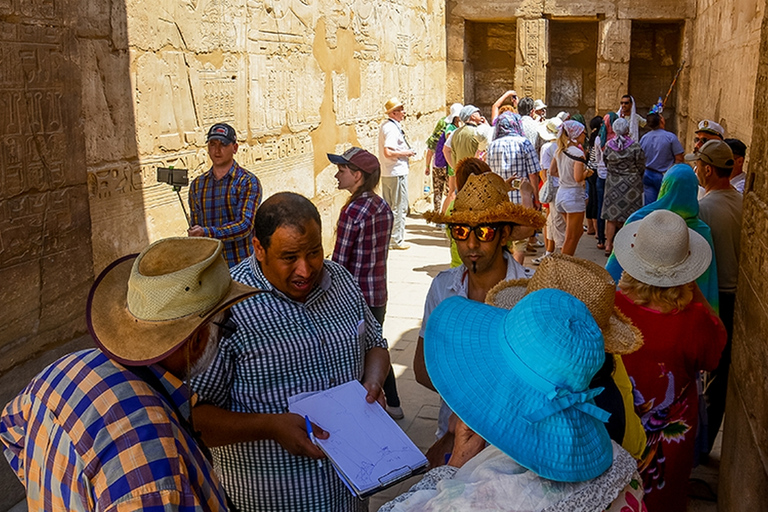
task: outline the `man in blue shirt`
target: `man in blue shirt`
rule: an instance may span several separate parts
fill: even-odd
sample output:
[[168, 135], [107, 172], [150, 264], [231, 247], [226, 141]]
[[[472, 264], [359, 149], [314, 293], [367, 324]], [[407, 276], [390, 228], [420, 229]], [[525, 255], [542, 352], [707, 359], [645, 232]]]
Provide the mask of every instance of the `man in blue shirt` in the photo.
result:
[[670, 132], [665, 130], [665, 119], [661, 114], [653, 113], [647, 116], [647, 125], [651, 130], [640, 139], [640, 144], [646, 156], [646, 167], [643, 178], [644, 192], [644, 204], [649, 204], [657, 199], [664, 174], [672, 165], [683, 162], [684, 150], [678, 138]]

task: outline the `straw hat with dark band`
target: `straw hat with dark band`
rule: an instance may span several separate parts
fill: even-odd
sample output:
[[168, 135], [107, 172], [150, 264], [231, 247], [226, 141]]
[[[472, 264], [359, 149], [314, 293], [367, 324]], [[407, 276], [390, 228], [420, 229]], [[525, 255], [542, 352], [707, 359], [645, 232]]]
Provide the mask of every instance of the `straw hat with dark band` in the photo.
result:
[[530, 236], [537, 229], [542, 229], [546, 221], [545, 217], [535, 210], [511, 202], [508, 195], [509, 187], [500, 176], [491, 172], [480, 175], [470, 175], [466, 183], [458, 193], [452, 211], [446, 215], [441, 214], [439, 210], [429, 212], [424, 215], [427, 221], [439, 224], [465, 224], [472, 225], [502, 223], [514, 224], [512, 229], [511, 240], [521, 240]]
[[188, 340], [195, 331], [217, 313], [261, 291], [232, 280], [222, 254], [223, 242], [214, 239], [198, 237], [190, 238], [165, 238], [152, 244], [139, 254], [123, 257], [112, 263], [98, 276], [89, 293], [86, 315], [89, 330], [97, 345], [114, 360], [127, 365], [147, 365], [164, 359]]
[[639, 349], [643, 344], [642, 334], [632, 322], [615, 307], [615, 284], [610, 275], [604, 268], [590, 261], [560, 254], [553, 254], [543, 260], [531, 279], [522, 279], [503, 281], [490, 290], [486, 298], [486, 303], [501, 308], [510, 309], [526, 295], [534, 291], [547, 288], [559, 289], [568, 293], [585, 303], [601, 329], [605, 342], [605, 350], [612, 354], [629, 354]]

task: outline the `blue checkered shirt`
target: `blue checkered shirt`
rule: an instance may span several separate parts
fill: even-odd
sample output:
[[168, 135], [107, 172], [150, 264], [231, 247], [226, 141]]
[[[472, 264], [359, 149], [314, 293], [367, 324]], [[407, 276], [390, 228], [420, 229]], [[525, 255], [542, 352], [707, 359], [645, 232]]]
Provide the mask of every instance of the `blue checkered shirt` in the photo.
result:
[[[207, 371], [191, 383], [201, 400], [235, 412], [279, 414], [287, 412], [289, 397], [298, 393], [321, 391], [363, 377], [365, 353], [374, 347], [386, 348], [381, 327], [372, 315], [358, 286], [349, 272], [337, 263], [325, 260], [320, 282], [303, 303], [294, 301], [279, 291], [267, 280], [256, 259], [252, 257], [230, 270], [234, 280], [269, 291], [249, 298], [232, 307], [233, 318], [239, 327], [234, 335], [221, 341], [217, 357]], [[290, 454], [272, 439], [234, 444], [212, 449], [216, 470], [235, 505], [244, 512], [263, 511], [317, 512], [324, 511], [352, 512], [367, 510], [367, 503], [353, 496], [335, 474], [329, 463], [320, 468], [315, 460]]]
[[212, 168], [194, 180], [189, 189], [189, 203], [192, 225], [201, 225], [206, 236], [224, 241], [224, 256], [230, 268], [246, 258], [252, 253], [252, 240], [253, 222], [256, 210], [260, 204], [262, 196], [262, 190], [260, 182], [256, 176], [241, 167], [235, 162], [226, 175], [219, 180], [215, 180]]
[[[529, 180], [529, 175], [537, 173], [541, 170], [538, 157], [534, 148], [530, 141], [524, 137], [518, 136], [508, 136], [493, 140], [489, 146], [487, 160], [492, 170], [506, 180], [512, 177], [524, 180]], [[521, 198], [519, 190], [512, 190], [510, 194], [511, 201], [520, 204]]]

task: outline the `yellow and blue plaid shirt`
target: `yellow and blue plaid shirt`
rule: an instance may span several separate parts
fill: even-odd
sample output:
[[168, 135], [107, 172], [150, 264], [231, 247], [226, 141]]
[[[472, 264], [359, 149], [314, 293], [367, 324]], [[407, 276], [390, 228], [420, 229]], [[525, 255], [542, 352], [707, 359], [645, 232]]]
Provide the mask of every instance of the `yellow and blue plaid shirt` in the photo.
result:
[[[161, 394], [96, 348], [68, 355], [43, 370], [4, 410], [0, 419], [0, 435], [6, 458], [26, 489], [28, 510], [65, 511], [133, 511], [138, 510], [227, 511], [225, 494], [209, 463], [195, 442], [181, 425], [171, 406]], [[180, 411], [187, 415], [191, 405], [189, 390], [180, 380], [157, 365], [148, 367], [158, 378]]]
[[252, 253], [252, 236], [254, 216], [263, 196], [260, 182], [257, 177], [234, 162], [232, 168], [219, 180], [215, 179], [212, 168], [194, 180], [189, 187], [189, 202], [192, 226], [197, 225], [204, 227], [205, 236], [221, 240], [224, 244], [224, 256], [230, 268], [245, 259]]

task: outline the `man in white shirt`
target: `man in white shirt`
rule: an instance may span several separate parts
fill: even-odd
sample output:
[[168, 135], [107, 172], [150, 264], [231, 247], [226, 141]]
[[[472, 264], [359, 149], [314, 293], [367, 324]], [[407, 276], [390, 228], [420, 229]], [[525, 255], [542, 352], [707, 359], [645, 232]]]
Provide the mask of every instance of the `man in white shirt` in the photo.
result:
[[408, 208], [408, 185], [407, 180], [409, 169], [409, 158], [415, 156], [416, 152], [410, 148], [402, 129], [401, 124], [405, 117], [405, 111], [403, 103], [396, 98], [391, 98], [385, 105], [385, 110], [388, 117], [381, 126], [379, 132], [379, 158], [381, 165], [381, 178], [382, 196], [392, 210], [394, 217], [393, 229], [390, 244], [390, 249], [408, 249], [409, 245], [404, 242], [405, 226], [405, 219]]

